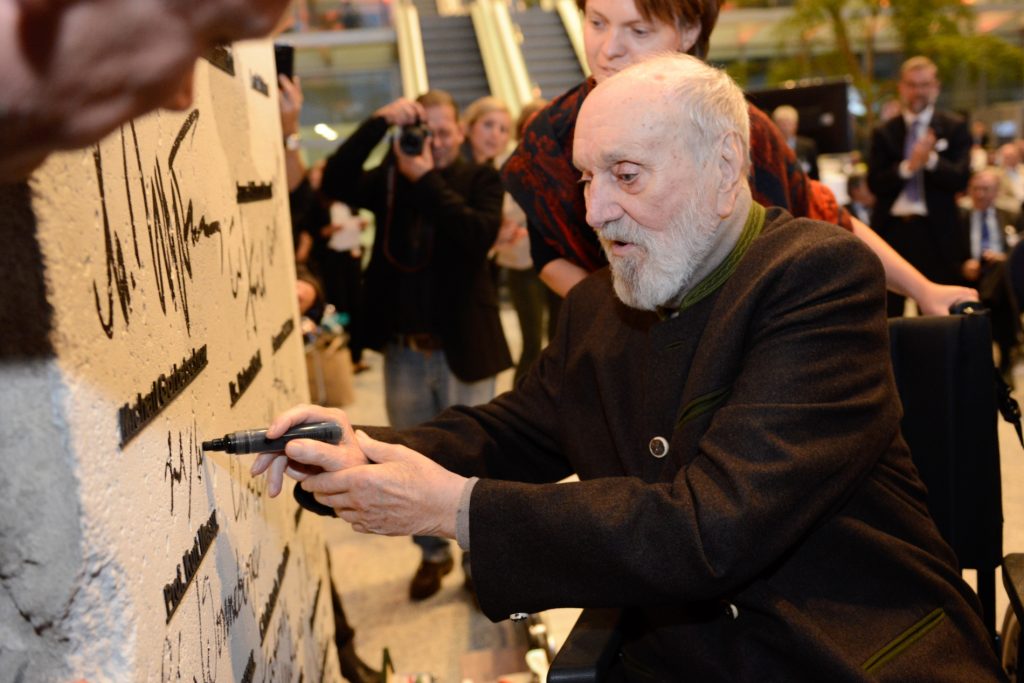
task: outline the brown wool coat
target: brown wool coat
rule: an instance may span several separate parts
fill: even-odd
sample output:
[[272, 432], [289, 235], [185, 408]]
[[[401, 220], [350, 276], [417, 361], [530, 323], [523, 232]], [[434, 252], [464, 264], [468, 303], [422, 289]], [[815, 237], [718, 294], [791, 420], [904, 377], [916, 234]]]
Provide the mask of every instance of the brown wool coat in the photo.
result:
[[[558, 335], [520, 387], [483, 407], [450, 409], [429, 425], [407, 431], [372, 430], [376, 437], [404, 442], [460, 473], [481, 476], [471, 498], [470, 527], [473, 574], [481, 607], [491, 619], [562, 606], [620, 606], [628, 609], [625, 661], [649, 671], [648, 680], [741, 681], [807, 680], [980, 681], [1000, 678], [980, 620], [977, 602], [927, 514], [922, 486], [899, 431], [900, 408], [889, 361], [882, 266], [853, 236], [837, 228], [774, 210], [726, 282], [671, 320], [627, 308], [615, 299], [607, 269], [576, 286], [563, 306]], [[650, 442], [660, 435], [670, 444], [666, 457], [654, 458]], [[581, 483], [554, 484], [573, 471]]]

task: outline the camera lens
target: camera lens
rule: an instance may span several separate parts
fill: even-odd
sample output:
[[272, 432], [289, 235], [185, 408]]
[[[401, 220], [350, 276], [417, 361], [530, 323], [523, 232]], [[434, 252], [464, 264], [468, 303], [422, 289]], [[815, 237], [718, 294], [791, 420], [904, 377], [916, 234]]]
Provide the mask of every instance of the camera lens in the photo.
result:
[[421, 123], [403, 126], [399, 138], [399, 147], [404, 154], [411, 156], [417, 156], [422, 154], [426, 139], [429, 135], [429, 130]]

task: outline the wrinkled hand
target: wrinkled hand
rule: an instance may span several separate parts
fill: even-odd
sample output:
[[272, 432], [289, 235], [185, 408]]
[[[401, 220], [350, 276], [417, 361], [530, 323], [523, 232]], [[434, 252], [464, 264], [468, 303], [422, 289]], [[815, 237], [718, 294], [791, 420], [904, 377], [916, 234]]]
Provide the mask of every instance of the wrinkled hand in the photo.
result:
[[950, 307], [956, 304], [967, 301], [979, 301], [979, 295], [975, 289], [952, 285], [941, 285], [930, 281], [923, 295], [916, 300], [924, 315], [948, 315]]
[[338, 516], [351, 524], [354, 531], [387, 535], [429, 535], [455, 538], [457, 507], [467, 479], [445, 469], [414, 450], [403, 446], [376, 441], [360, 430], [356, 435], [358, 446], [373, 464], [355, 466], [339, 471], [326, 471], [306, 478], [299, 484], [306, 490], [313, 493], [317, 501], [333, 508]]
[[404, 98], [400, 98], [376, 110], [374, 115], [384, 118], [389, 125], [403, 126], [426, 120], [426, 113], [424, 107], [418, 102]]
[[283, 135], [287, 136], [299, 133], [299, 119], [304, 100], [302, 91], [300, 78], [296, 75], [293, 80], [283, 75], [278, 75], [279, 87], [279, 108]]
[[299, 405], [276, 416], [267, 431], [267, 439], [277, 438], [291, 427], [310, 422], [336, 421], [342, 427], [342, 439], [340, 444], [334, 445], [310, 439], [296, 439], [286, 445], [285, 453], [261, 453], [255, 460], [251, 469], [251, 475], [256, 476], [268, 470], [268, 493], [273, 498], [282, 491], [284, 474], [300, 482], [315, 474], [333, 472], [369, 462], [354, 438], [352, 427], [345, 413], [339, 409], [331, 409], [313, 405]]

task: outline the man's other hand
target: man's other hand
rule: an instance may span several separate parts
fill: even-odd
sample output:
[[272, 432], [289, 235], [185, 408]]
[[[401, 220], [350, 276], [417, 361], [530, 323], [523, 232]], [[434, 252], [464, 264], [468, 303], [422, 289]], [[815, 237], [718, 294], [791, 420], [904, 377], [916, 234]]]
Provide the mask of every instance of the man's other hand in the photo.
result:
[[359, 532], [387, 535], [428, 535], [455, 538], [458, 503], [467, 479], [447, 470], [408, 447], [376, 441], [361, 431], [356, 433], [357, 445], [373, 464], [357, 466], [337, 471], [327, 471], [305, 478], [301, 483], [302, 488], [313, 493], [317, 501], [335, 509], [335, 513]]

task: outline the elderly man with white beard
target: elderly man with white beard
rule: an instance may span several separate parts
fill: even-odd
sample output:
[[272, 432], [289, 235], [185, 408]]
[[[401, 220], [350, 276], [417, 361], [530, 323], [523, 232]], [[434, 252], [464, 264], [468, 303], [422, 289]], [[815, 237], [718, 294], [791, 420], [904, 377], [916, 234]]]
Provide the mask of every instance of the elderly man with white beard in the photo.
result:
[[[899, 430], [900, 408], [889, 363], [882, 266], [857, 239], [840, 229], [752, 203], [747, 181], [748, 117], [742, 94], [725, 74], [678, 53], [645, 61], [601, 82], [582, 106], [575, 134], [574, 158], [583, 175], [588, 221], [598, 233], [611, 263], [576, 286], [563, 305], [558, 335], [517, 388], [480, 407], [455, 407], [416, 429], [353, 431], [342, 411], [299, 405], [274, 419], [268, 438], [299, 422], [338, 420], [347, 434], [339, 446], [292, 440], [285, 454], [259, 456], [252, 472], [270, 471], [270, 494], [280, 493], [284, 472], [300, 482], [294, 493], [307, 506], [341, 518], [361, 533], [446, 535], [472, 551], [472, 569], [480, 606], [491, 619], [563, 606], [622, 608], [625, 637], [615, 679], [651, 681], [840, 680], [994, 680], [1001, 675], [979, 615], [979, 606], [927, 513], [924, 491]], [[573, 472], [581, 481], [557, 483]]]

